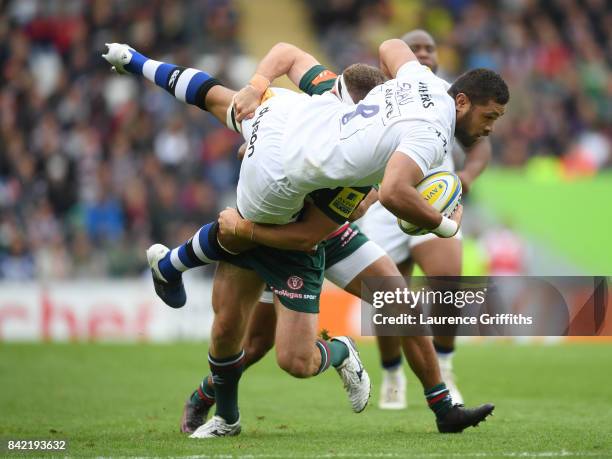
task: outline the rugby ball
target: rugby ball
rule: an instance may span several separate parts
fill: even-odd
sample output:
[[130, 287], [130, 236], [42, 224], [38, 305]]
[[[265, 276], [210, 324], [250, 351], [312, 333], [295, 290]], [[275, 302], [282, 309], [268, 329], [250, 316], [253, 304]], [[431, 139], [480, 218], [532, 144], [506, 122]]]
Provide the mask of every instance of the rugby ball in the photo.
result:
[[[416, 187], [417, 191], [422, 195], [427, 202], [446, 217], [450, 217], [460, 203], [462, 192], [462, 186], [459, 177], [454, 173], [446, 171], [441, 171], [429, 175], [419, 182]], [[423, 235], [429, 233], [430, 230], [421, 228], [407, 221], [398, 218], [398, 225], [403, 232], [410, 235]]]

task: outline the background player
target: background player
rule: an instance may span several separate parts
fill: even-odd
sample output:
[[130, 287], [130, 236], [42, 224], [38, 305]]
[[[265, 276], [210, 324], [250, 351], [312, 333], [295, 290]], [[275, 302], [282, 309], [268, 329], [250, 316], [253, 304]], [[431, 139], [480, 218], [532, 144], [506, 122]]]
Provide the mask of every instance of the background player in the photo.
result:
[[[462, 255], [461, 232], [452, 238], [440, 238], [432, 234], [421, 236], [409, 236], [400, 230], [395, 217], [379, 203], [374, 203], [364, 218], [357, 222], [362, 231], [389, 254], [404, 276], [411, 276], [414, 264], [418, 265], [426, 276], [461, 276]], [[379, 407], [385, 409], [401, 409], [406, 407], [406, 379], [401, 364], [401, 349], [399, 337], [384, 337], [377, 337], [383, 371], [383, 380], [380, 392]], [[484, 169], [490, 160], [491, 154], [490, 141], [485, 138], [466, 150], [464, 168], [457, 173], [461, 180], [464, 193], [468, 192], [473, 182]], [[454, 401], [463, 404], [463, 398], [457, 387], [452, 369], [452, 360], [455, 347], [455, 336], [434, 336], [434, 344], [443, 377]], [[436, 44], [433, 38], [428, 32], [419, 29], [407, 33], [401, 38], [409, 45], [422, 65], [427, 65], [435, 74], [438, 69], [438, 58]], [[431, 172], [455, 170], [453, 154], [448, 154], [440, 167]], [[456, 143], [455, 149], [460, 150]]]

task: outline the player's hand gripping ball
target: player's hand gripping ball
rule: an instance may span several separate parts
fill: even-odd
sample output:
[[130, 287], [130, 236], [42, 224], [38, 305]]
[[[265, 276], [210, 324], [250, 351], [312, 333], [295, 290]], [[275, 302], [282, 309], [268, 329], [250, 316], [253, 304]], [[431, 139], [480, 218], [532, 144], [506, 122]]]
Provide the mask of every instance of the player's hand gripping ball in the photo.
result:
[[[462, 190], [461, 180], [455, 173], [444, 171], [431, 174], [427, 176], [417, 184], [416, 189], [422, 195], [425, 200], [443, 215], [450, 218], [461, 202]], [[423, 235], [429, 233], [430, 230], [421, 228], [407, 221], [398, 218], [398, 223], [401, 230], [410, 235]]]

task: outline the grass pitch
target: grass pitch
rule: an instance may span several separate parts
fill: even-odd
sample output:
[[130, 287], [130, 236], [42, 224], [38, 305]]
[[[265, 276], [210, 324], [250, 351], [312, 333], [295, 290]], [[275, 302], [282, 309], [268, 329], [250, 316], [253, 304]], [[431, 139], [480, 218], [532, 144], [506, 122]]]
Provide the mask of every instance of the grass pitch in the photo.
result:
[[[416, 379], [409, 373], [409, 410], [397, 412], [381, 411], [376, 406], [380, 376], [377, 370], [377, 353], [373, 344], [361, 344], [361, 352], [374, 384], [372, 404], [361, 414], [353, 414], [334, 370], [311, 380], [296, 380], [280, 371], [271, 356], [246, 372], [241, 383], [242, 434], [232, 439], [192, 440], [179, 433], [178, 427], [183, 401], [207, 370], [205, 344], [147, 345], [1, 345], [0, 352], [0, 439], [68, 439], [68, 456], [233, 456], [286, 458], [295, 457], [575, 457], [612, 457], [612, 344], [522, 345], [499, 343], [461, 345], [454, 363], [468, 404], [491, 401], [497, 405], [495, 416], [476, 429], [470, 429], [459, 435], [441, 435], [436, 432], [433, 415], [426, 407]], [[43, 452], [25, 453], [29, 457], [42, 456]]]

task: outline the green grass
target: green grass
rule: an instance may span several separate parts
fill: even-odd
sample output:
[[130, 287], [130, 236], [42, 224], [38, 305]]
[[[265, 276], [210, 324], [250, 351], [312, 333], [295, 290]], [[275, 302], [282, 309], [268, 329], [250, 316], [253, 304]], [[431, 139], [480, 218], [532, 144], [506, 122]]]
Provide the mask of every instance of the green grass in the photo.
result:
[[375, 407], [379, 378], [376, 349], [373, 344], [362, 345], [362, 354], [372, 376], [374, 387], [372, 404], [364, 413], [357, 415], [351, 412], [337, 376], [333, 371], [309, 380], [296, 380], [281, 372], [270, 356], [248, 371], [241, 383], [242, 434], [234, 439], [190, 440], [177, 431], [183, 400], [206, 371], [206, 346], [202, 344], [150, 345], [1, 345], [0, 353], [0, 438], [39, 438], [68, 439], [70, 456], [140, 456], [231, 455], [287, 457], [362, 457], [470, 457], [523, 457], [527, 453], [550, 457], [555, 455], [612, 456], [612, 346], [608, 344], [518, 345], [499, 343], [482, 345], [462, 345], [454, 362], [465, 395], [469, 403], [492, 401], [497, 405], [495, 416], [478, 428], [469, 430], [460, 435], [441, 435], [436, 433], [432, 415], [424, 404], [420, 389], [411, 375], [409, 390], [410, 409], [402, 412], [384, 412]]
[[590, 179], [565, 182], [558, 179], [542, 178], [535, 174], [529, 174], [524, 170], [511, 170], [489, 169], [479, 178], [473, 190], [473, 198], [491, 210], [504, 221], [509, 222], [520, 231], [531, 236], [564, 254], [587, 273], [594, 275], [612, 275], [612, 247], [609, 228], [612, 223], [612, 215], [610, 211], [610, 197], [612, 193], [612, 173], [602, 173]]

